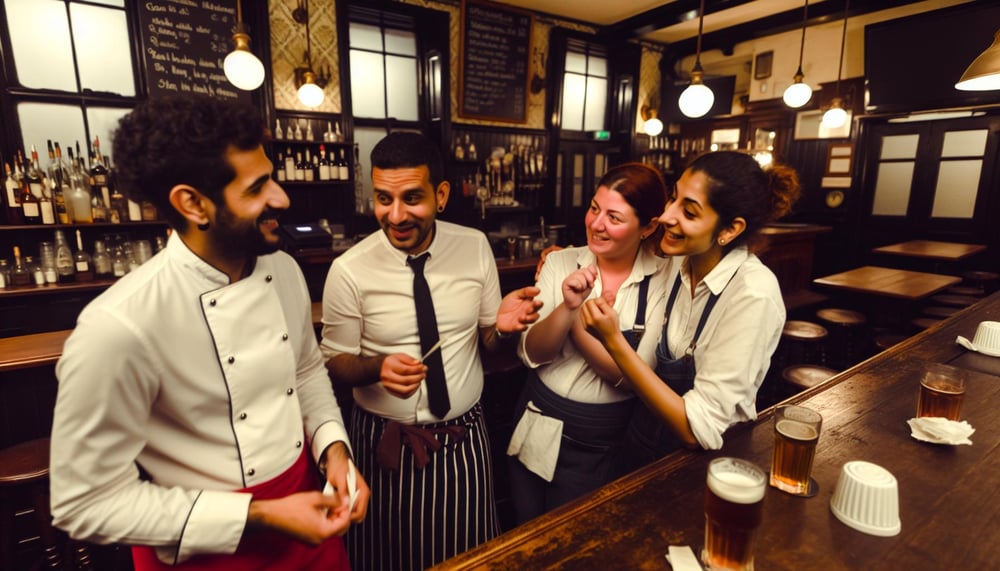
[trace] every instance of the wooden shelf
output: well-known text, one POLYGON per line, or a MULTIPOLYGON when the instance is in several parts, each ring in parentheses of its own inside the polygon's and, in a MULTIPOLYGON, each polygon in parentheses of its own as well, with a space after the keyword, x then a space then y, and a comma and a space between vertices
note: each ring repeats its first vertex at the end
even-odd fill
POLYGON ((0 298, 7 298, 37 295, 46 295, 64 293, 75 293, 84 292, 101 291, 113 284, 116 280, 101 279, 88 282, 79 282, 60 284, 48 284, 40 286, 35 285, 14 287, 9 286, 0 290, 0 298))

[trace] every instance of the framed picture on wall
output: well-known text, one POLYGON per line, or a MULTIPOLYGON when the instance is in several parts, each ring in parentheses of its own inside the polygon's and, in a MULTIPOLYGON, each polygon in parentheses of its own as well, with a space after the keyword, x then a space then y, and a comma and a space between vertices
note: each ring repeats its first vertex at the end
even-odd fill
POLYGON ((808 110, 796 113, 796 117, 794 135, 794 140, 825 139, 841 138, 844 139, 850 138, 852 125, 852 110, 847 110, 847 119, 842 127, 830 128, 822 124, 823 110, 808 110))
POLYGON ((774 55, 773 50, 765 52, 756 55, 754 67, 754 79, 759 80, 765 79, 770 77, 772 73, 773 55, 774 55))

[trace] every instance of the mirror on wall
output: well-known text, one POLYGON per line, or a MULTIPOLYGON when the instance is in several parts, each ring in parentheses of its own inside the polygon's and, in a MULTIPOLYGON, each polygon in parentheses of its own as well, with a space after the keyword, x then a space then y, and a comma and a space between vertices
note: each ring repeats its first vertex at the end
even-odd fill
POLYGON ((713 129, 710 136, 710 148, 712 151, 727 150, 736 150, 739 148, 740 134, 740 128, 730 128, 726 129, 713 129))

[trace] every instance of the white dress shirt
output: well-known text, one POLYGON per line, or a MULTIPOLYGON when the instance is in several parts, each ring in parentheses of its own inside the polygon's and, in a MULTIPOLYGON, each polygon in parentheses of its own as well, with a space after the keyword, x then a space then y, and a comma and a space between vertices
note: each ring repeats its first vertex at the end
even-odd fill
MULTIPOLYGON (((438 220, 424 271, 434 303, 451 408, 443 420, 430 413, 426 383, 422 383, 417 391, 404 399, 390 393, 378 382, 353 389, 354 402, 373 414, 406 424, 423 424, 458 418, 478 403, 483 387, 483 370, 479 355, 479 327, 494 327, 501 298, 495 258, 484 234, 477 230, 438 220)), ((393 246, 381 230, 369 236, 334 260, 329 271, 323 294, 323 330, 321 349, 327 359, 339 354, 369 356, 405 353, 419 360, 421 353, 413 292, 413 272, 407 261, 407 254, 393 246)))
MULTIPOLYGON (((631 330, 634 324, 639 300, 639 287, 645 276, 651 274, 645 314, 645 333, 640 341, 637 352, 650 367, 655 367, 655 351, 663 323, 669 262, 641 248, 631 272, 618 289, 613 307, 618 315, 620 330, 631 330)), ((529 358, 525 349, 527 334, 522 334, 518 352, 526 366, 537 369, 538 376, 548 388, 560 396, 577 402, 597 404, 623 401, 635 397, 632 392, 615 388, 602 380, 588 364, 567 335, 557 357, 548 363, 536 363, 529 358)), ((541 290, 536 299, 543 302, 539 320, 545 319, 563 300, 562 284, 566 276, 580 268, 597 264, 596 256, 585 246, 565 249, 551 253, 546 258, 536 285, 541 290)), ((599 274, 588 299, 596 298, 602 294, 603 284, 599 274)))
POLYGON ((757 257, 742 247, 730 251, 697 286, 693 298, 686 259, 681 262, 681 285, 667 325, 669 348, 674 359, 682 356, 690 344, 706 303, 711 294, 722 292, 703 329, 694 352, 696 374, 693 389, 682 395, 691 429, 701 446, 706 449, 719 449, 723 443, 722 435, 733 423, 756 419, 756 395, 770 365, 770 359, 778 344, 785 320, 785 310, 777 278, 757 257))
POLYGON ((252 274, 232 284, 225 274, 198 258, 175 233, 164 251, 116 283, 84 309, 57 365, 59 387, 51 440, 51 499, 54 522, 74 537, 100 543, 118 542, 154 546, 162 561, 179 562, 199 553, 230 553, 236 550, 245 526, 250 495, 233 491, 266 482, 287 470, 308 445, 315 459, 333 441, 347 442, 347 435, 315 337, 306 285, 295 260, 281 252, 258 258, 252 274), (152 482, 140 481, 136 462, 152 476, 152 482))

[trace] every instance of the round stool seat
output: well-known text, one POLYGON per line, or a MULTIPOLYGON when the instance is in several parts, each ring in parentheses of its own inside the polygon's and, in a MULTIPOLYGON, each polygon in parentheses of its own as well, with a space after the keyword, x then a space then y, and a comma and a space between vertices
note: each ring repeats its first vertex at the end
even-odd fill
POLYGON ((798 320, 790 320, 785 323, 783 330, 782 336, 787 338, 805 341, 817 341, 827 338, 828 332, 826 328, 818 324, 806 321, 798 320))
POLYGON ((837 374, 835 370, 825 367, 813 365, 792 365, 782 370, 782 379, 794 388, 802 390, 813 387, 823 382, 837 374))
POLYGON ((919 330, 923 330, 931 327, 941 322, 941 319, 929 317, 921 317, 910 320, 910 323, 919 330))
POLYGON ((909 337, 902 334, 888 333, 877 335, 874 339, 874 345, 883 351, 907 339, 909 337))
POLYGON ((945 291, 950 294, 964 296, 979 298, 983 297, 985 293, 982 288, 970 286, 952 286, 945 291))
POLYGON ((937 304, 957 307, 962 308, 972 305, 978 302, 979 298, 969 296, 949 294, 941 294, 930 297, 931 301, 937 304))
POLYGON ((962 308, 950 306, 927 306, 920 311, 925 315, 930 317, 943 318, 949 317, 962 310, 962 308))
POLYGON ((1000 274, 988 271, 967 271, 962 274, 962 278, 967 285, 979 288, 986 293, 992 292, 996 290, 998 282, 1000 282, 1000 274))
POLYGON ((49 463, 49 437, 25 442, 0 450, 0 485, 7 485, 20 484, 40 480, 47 476, 49 463))
POLYGON ((866 316, 860 312, 852 310, 839 308, 825 308, 817 311, 816 315, 822 321, 831 324, 846 326, 853 326, 865 324, 867 320, 866 316))

